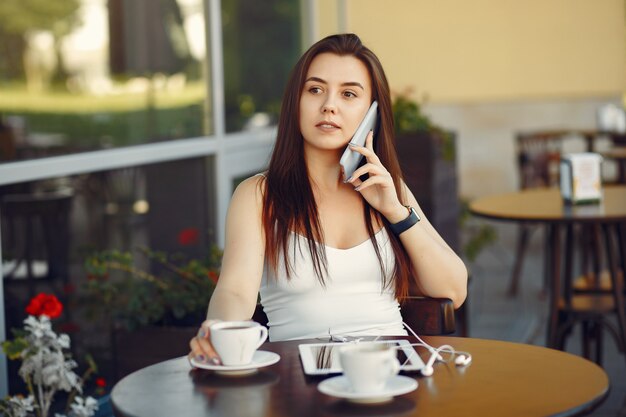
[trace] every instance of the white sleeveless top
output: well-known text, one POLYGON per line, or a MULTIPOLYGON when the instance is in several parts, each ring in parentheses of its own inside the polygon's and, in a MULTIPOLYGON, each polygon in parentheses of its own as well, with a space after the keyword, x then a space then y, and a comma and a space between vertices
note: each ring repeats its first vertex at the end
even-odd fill
MULTIPOLYGON (((361 335, 405 335, 398 303, 395 298, 393 284, 388 288, 382 289, 383 279, 379 262, 370 239, 350 249, 337 249, 325 245, 328 269, 325 287, 321 285, 315 273, 306 237, 292 232, 289 241, 289 255, 293 269, 290 280, 286 278, 284 263, 280 259, 276 275, 266 263, 260 290, 261 302, 269 321, 269 337, 271 341, 328 337, 332 335, 350 336, 361 335)), ((387 232, 384 228, 376 234, 387 276, 391 276, 395 263, 395 258, 387 232)))

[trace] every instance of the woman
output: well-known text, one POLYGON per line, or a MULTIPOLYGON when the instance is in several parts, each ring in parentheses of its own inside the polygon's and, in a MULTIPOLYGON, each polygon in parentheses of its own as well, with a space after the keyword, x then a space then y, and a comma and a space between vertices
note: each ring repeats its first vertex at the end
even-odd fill
POLYGON ((197 361, 219 363, 209 340, 209 325, 215 320, 243 320, 252 317, 259 292, 264 309, 269 318, 270 340, 309 338, 339 334, 404 335, 397 299, 407 295, 411 286, 427 296, 451 298, 457 308, 466 298, 467 272, 463 263, 428 222, 413 195, 402 180, 394 145, 392 110, 388 82, 378 58, 353 34, 330 36, 316 43, 298 61, 288 82, 282 106, 275 147, 267 172, 248 179, 239 185, 233 195, 226 222, 226 240, 220 279, 210 302, 207 319, 190 345, 191 353, 197 361), (364 156, 364 161, 351 178, 344 182, 339 161, 352 136, 374 100, 378 102, 379 121, 375 137, 370 131, 364 147, 350 147, 364 156))

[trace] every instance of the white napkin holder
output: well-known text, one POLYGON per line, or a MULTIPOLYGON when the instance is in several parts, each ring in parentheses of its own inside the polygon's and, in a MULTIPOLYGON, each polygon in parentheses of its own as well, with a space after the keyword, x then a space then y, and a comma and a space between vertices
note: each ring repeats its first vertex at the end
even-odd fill
POLYGON ((597 203, 601 201, 602 197, 601 174, 601 169, 602 157, 596 153, 586 152, 588 153, 574 153, 562 155, 560 162, 560 189, 564 201, 569 204, 576 204, 597 203))

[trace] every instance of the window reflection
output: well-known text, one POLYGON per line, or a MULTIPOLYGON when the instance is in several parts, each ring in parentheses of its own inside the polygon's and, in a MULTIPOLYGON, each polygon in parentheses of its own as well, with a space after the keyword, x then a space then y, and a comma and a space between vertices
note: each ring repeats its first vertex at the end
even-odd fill
MULTIPOLYGON (((53 293, 61 299, 66 309, 61 320, 63 328, 71 333, 73 348, 94 355, 103 374, 115 372, 111 348, 109 323, 102 318, 98 321, 85 317, 81 296, 89 279, 84 263, 89 257, 106 250, 135 253, 144 248, 182 258, 205 259, 209 254, 214 240, 211 190, 207 173, 211 168, 211 158, 197 158, 180 161, 148 165, 0 187, 0 221, 2 244, 2 264, 6 329, 19 328, 25 316, 24 309, 31 297, 40 292, 53 293)), ((17 361, 9 361, 11 385, 17 392, 17 361)), ((144 262, 140 267, 147 272, 156 273, 159 265, 144 262)))
POLYGON ((206 57, 203 0, 65 0, 26 2, 19 0, 3 0, 0 5, 0 88, 0 161, 35 158, 76 152, 197 136, 207 133, 209 128, 208 114, 205 103, 206 86, 202 71, 206 57))
POLYGON ((291 69, 299 57, 301 41, 300 28, 300 9, 298 0, 222 0, 222 11, 224 54, 225 106, 227 131, 252 130, 276 123, 285 84, 291 69))

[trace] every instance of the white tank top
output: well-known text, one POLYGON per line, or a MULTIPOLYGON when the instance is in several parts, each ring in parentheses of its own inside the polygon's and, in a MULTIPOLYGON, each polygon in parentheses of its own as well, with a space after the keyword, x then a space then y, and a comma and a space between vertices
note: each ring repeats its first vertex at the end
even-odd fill
MULTIPOLYGON (((276 275, 266 263, 260 290, 261 302, 269 321, 269 337, 271 341, 328 337, 332 335, 350 336, 361 335, 405 335, 398 303, 395 298, 393 284, 388 288, 382 289, 383 277, 377 256, 370 240, 348 249, 337 249, 325 245, 328 269, 325 287, 320 283, 315 273, 306 237, 292 232, 289 241, 289 255, 293 269, 290 280, 286 278, 284 263, 280 259, 276 275), (299 240, 299 246, 294 244, 299 240)), ((391 276, 395 263, 395 257, 386 231, 383 227, 376 235, 387 276, 391 276)))

